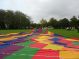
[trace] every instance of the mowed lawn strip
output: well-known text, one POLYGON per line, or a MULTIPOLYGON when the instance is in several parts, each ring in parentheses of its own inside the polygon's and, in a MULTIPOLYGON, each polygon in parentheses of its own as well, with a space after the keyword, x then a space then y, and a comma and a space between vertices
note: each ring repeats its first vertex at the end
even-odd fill
POLYGON ((63 36, 73 38, 79 38, 79 32, 78 34, 77 30, 71 30, 59 29, 49 29, 49 31, 59 34, 61 34, 63 36))
POLYGON ((29 29, 18 30, 20 29, 16 30, 0 30, 0 34, 5 34, 14 33, 25 32, 30 33, 32 31, 29 29))

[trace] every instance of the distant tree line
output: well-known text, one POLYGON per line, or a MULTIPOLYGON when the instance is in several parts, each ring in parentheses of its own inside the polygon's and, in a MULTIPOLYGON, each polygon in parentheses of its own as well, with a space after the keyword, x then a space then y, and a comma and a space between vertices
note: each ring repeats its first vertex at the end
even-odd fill
POLYGON ((43 27, 41 28, 50 27, 56 29, 66 29, 71 30, 72 28, 77 29, 79 30, 79 19, 75 16, 74 16, 70 19, 64 18, 59 20, 54 18, 50 18, 49 21, 48 21, 44 19, 41 20, 40 23, 36 24, 38 23, 34 23, 32 22, 30 17, 19 11, 5 10, 0 9, 0 29, 21 29, 32 28, 36 28, 43 27))
POLYGON ((11 10, 2 10, 1 8, 0 13, 0 29, 22 29, 29 28, 31 23, 30 17, 19 11, 15 11, 15 12, 11 10))
POLYGON ((47 21, 44 19, 41 20, 40 23, 42 26, 43 27, 51 27, 55 29, 62 29, 71 28, 75 28, 75 29, 79 27, 79 19, 76 17, 74 16, 70 19, 65 18, 58 20, 54 18, 49 19, 49 21, 47 21))
POLYGON ((67 29, 68 30, 77 29, 79 33, 79 19, 75 16, 74 16, 70 19, 64 18, 59 20, 54 18, 50 18, 49 21, 48 21, 44 19, 41 20, 40 23, 39 23, 42 28, 49 27, 49 28, 60 29, 67 29))

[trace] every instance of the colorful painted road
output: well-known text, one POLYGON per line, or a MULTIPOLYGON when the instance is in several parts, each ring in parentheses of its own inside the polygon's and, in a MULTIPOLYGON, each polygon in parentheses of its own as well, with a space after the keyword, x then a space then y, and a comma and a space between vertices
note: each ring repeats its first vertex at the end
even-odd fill
POLYGON ((4 49, 4 50, 0 50, 0 59, 2 56, 2 59, 79 59, 79 40, 77 40, 74 38, 69 38, 61 36, 61 35, 49 32, 46 34, 40 34, 36 35, 38 34, 33 34, 29 36, 25 35, 25 37, 22 37, 21 35, 20 40, 24 40, 23 39, 26 41, 20 41, 18 42, 20 43, 14 42, 18 40, 18 39, 13 42, 18 43, 16 44, 12 44, 11 42, 12 45, 1 48, 0 49, 4 49), (6 51, 11 51, 9 52, 2 52, 2 53, 1 55, 1 51, 5 51, 5 50, 5 48, 10 48, 7 50, 6 51), (14 49, 10 49, 13 47, 14 47, 14 49), (16 45, 17 47, 15 50, 16 45))

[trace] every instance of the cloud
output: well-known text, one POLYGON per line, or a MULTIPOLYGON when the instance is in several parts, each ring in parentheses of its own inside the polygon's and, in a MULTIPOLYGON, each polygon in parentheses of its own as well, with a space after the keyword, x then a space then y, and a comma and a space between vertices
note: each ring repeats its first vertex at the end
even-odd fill
POLYGON ((0 8, 3 9, 4 9, 19 10, 32 17, 32 19, 34 22, 38 22, 43 18, 49 18, 54 17, 60 19, 61 18, 68 17, 69 18, 74 15, 78 16, 79 14, 79 0, 0 0, 0 8))

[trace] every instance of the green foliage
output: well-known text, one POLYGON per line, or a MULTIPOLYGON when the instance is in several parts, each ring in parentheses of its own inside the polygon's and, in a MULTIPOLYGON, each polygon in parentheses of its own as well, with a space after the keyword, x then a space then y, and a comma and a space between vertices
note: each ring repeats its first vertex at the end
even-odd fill
POLYGON ((48 22, 44 19, 43 18, 40 22, 40 23, 43 28, 48 26, 48 22))
POLYGON ((51 18, 48 23, 49 25, 50 26, 56 28, 58 27, 58 21, 56 19, 52 18, 51 18))
POLYGON ((72 26, 75 27, 79 26, 78 25, 78 20, 74 15, 70 20, 72 21, 70 21, 72 26))
POLYGON ((63 29, 70 28, 70 29, 74 28, 78 30, 79 30, 79 19, 74 16, 70 19, 64 18, 59 20, 58 22, 58 20, 53 18, 49 19, 48 25, 56 29, 63 29))
POLYGON ((41 27, 41 24, 32 23, 31 25, 33 28, 37 28, 41 27))
POLYGON ((30 25, 31 21, 30 22, 30 17, 19 11, 13 12, 15 11, 7 10, 0 10, 0 29, 25 29, 27 26, 27 29, 30 25))
POLYGON ((59 20, 58 24, 59 22, 59 27, 62 28, 66 28, 70 26, 70 23, 68 19, 66 18, 60 20, 59 20))

